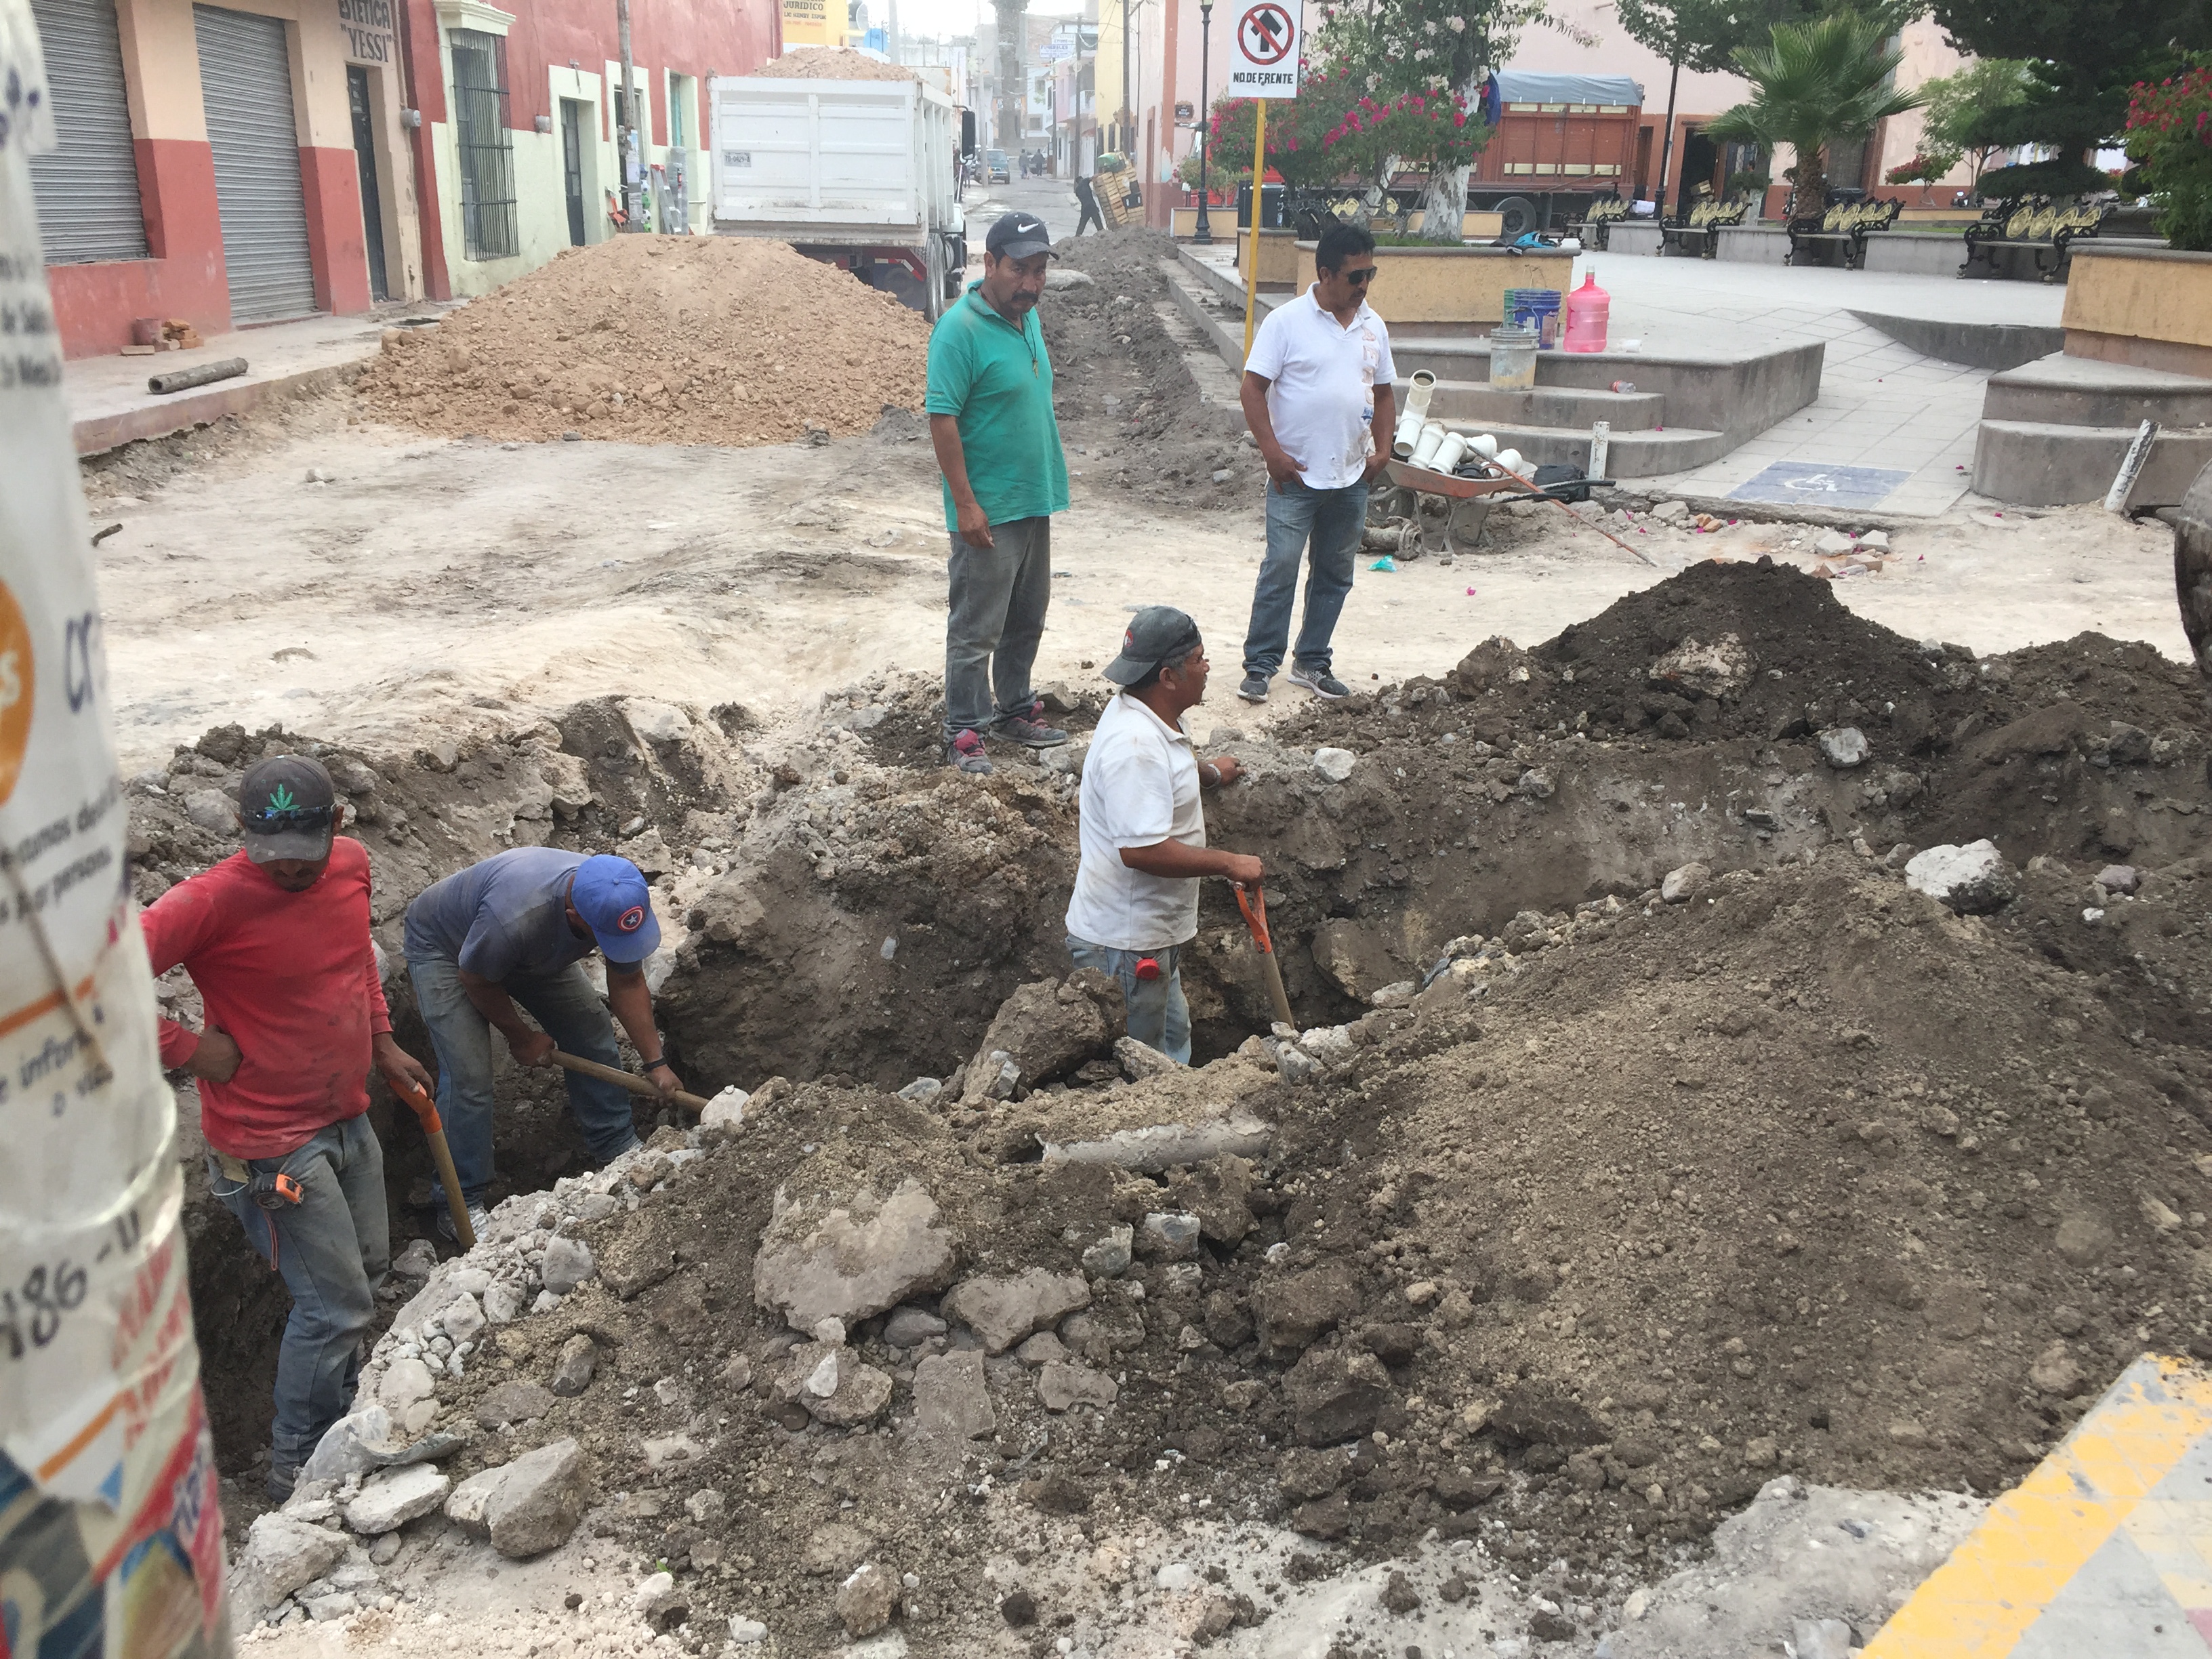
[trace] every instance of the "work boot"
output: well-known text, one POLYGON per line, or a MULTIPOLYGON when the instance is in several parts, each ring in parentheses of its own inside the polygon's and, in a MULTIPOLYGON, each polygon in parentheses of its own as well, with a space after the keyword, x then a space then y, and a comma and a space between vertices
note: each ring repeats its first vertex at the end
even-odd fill
MULTIPOLYGON (((490 1218, 488 1208, 471 1202, 467 1206, 468 1218, 472 1232, 478 1240, 482 1240, 490 1218)), ((459 1243, 458 1232, 450 1212, 441 1208, 436 1219, 436 1228, 441 1236, 450 1242, 459 1243)))
POLYGON ((994 768, 985 751, 982 737, 974 730, 966 730, 960 732, 945 747, 942 763, 969 775, 984 776, 991 775, 994 768))
POLYGON ((280 1504, 288 1500, 294 1492, 301 1465, 284 1463, 272 1460, 269 1472, 265 1479, 264 1488, 269 1498, 280 1504))
POLYGON ((1313 670, 1294 665, 1288 677, 1291 683, 1308 690, 1324 700, 1337 700, 1349 696, 1349 688, 1326 670, 1313 670))
POLYGON ((1237 695, 1241 699, 1255 704, 1263 702, 1267 699, 1269 686, 1269 676, 1251 672, 1245 676, 1237 690, 1237 695))
POLYGON ((1069 742, 1069 733, 1065 730, 1052 726, 1043 721, 1044 708, 1041 700, 1034 702, 1022 715, 1000 715, 994 726, 996 734, 1023 746, 1036 749, 1052 748, 1069 742))

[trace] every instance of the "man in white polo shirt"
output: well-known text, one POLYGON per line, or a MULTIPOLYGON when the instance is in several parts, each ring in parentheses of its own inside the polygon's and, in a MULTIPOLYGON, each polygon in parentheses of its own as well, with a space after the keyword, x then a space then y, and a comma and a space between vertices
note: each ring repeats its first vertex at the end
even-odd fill
POLYGON ((1196 934, 1200 880, 1213 875, 1255 888, 1264 874, 1259 858, 1207 848, 1200 791, 1232 783, 1241 772, 1237 761, 1226 755, 1203 763, 1196 758, 1182 717, 1203 700, 1209 667, 1197 626, 1185 612, 1153 605, 1136 613, 1104 677, 1120 687, 1097 723, 1084 766, 1079 802, 1080 863, 1066 915, 1069 951, 1078 966, 1097 968, 1117 979, 1125 993, 1129 1036, 1183 1064, 1190 1056, 1189 1015, 1179 978, 1179 952, 1196 934))
POLYGON ((1238 696, 1261 703, 1285 656, 1302 554, 1311 549, 1304 607, 1289 679, 1325 699, 1342 698, 1349 689, 1333 674, 1333 631, 1352 586, 1371 481, 1388 464, 1395 419, 1393 363, 1387 327, 1364 299, 1376 270, 1374 237, 1364 228, 1336 222, 1322 234, 1316 250, 1316 282, 1306 293, 1276 307, 1260 326, 1245 365, 1241 404, 1271 477, 1267 499, 1267 550, 1255 588, 1238 696))

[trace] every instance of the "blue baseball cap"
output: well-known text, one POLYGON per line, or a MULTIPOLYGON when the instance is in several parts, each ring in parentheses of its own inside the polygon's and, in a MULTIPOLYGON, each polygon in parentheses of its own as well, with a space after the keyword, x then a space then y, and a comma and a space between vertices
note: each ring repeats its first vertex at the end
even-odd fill
POLYGON ((661 933, 651 904, 648 884, 636 865, 617 855, 600 854, 586 858, 574 871, 569 901, 589 928, 603 956, 610 962, 629 965, 642 961, 658 949, 661 933))

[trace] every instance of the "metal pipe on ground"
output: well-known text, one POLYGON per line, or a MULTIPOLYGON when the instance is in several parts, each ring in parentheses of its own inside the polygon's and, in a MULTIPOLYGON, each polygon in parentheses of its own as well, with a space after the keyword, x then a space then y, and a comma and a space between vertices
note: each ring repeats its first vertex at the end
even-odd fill
POLYGON ((247 361, 242 358, 230 358, 150 375, 148 380, 148 391, 159 395, 191 388, 243 375, 248 372, 247 361))

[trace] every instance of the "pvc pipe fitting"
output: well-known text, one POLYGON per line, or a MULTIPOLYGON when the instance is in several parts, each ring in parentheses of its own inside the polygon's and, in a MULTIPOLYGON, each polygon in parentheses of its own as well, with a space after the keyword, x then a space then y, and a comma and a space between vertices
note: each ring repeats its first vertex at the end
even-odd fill
POLYGON ((1437 382, 1434 374, 1426 370, 1415 370, 1410 377, 1410 387, 1407 398, 1406 409, 1408 415, 1425 422, 1437 382))

